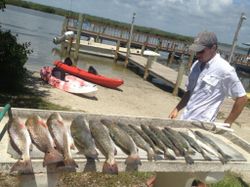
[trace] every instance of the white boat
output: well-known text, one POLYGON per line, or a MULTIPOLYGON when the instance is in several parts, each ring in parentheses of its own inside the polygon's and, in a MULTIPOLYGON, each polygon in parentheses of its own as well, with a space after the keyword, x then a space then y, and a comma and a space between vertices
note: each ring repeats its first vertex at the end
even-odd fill
POLYGON ((67 75, 65 76, 65 80, 61 80, 51 75, 52 69, 52 67, 46 66, 41 69, 40 74, 42 79, 47 82, 52 86, 54 87, 70 93, 79 94, 89 97, 93 97, 95 96, 98 89, 96 85, 81 79, 72 75, 67 75))

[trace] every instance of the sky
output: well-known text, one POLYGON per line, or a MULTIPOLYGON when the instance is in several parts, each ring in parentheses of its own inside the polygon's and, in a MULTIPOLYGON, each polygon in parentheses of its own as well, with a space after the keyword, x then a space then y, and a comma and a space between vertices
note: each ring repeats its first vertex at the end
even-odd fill
POLYGON ((250 0, 26 0, 33 2, 52 6, 83 13, 106 18, 127 23, 131 23, 134 11, 136 13, 134 25, 138 25, 155 28, 165 31, 193 37, 197 35, 200 32, 205 30, 215 32, 217 35, 219 42, 232 44, 238 25, 240 21, 241 13, 245 13, 247 19, 243 21, 237 37, 237 44, 241 46, 243 42, 250 43, 250 0))

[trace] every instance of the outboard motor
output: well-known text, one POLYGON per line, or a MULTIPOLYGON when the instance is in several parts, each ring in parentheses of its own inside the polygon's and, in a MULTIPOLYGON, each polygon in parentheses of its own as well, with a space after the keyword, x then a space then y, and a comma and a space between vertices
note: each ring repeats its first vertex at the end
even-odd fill
POLYGON ((74 32, 72 31, 68 31, 66 32, 61 36, 60 36, 53 38, 53 43, 55 44, 59 44, 64 41, 68 39, 73 39, 74 37, 74 32))

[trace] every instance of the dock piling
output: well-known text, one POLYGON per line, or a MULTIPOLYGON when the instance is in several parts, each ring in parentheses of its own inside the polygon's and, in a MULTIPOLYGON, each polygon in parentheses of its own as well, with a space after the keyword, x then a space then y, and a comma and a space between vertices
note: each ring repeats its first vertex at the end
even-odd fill
POLYGON ((118 58, 118 54, 120 46, 120 40, 118 40, 116 44, 116 48, 114 58, 114 62, 117 63, 118 58))
POLYGON ((155 58, 152 56, 148 56, 147 61, 145 68, 143 79, 146 80, 149 74, 149 68, 151 68, 153 61, 155 58))
POLYGON ((178 95, 178 91, 183 78, 184 73, 185 71, 186 59, 182 56, 181 58, 181 62, 178 64, 180 64, 177 77, 176 82, 174 86, 174 88, 172 94, 172 95, 176 96, 178 95))
POLYGON ((79 14, 78 26, 77 31, 76 42, 75 47, 74 60, 76 61, 78 58, 78 56, 80 45, 81 32, 84 19, 84 15, 83 14, 79 14))

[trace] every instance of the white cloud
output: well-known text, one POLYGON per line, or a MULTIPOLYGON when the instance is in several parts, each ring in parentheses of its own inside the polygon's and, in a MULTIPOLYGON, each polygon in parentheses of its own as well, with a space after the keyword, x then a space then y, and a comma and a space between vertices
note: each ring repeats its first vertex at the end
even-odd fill
POLYGON ((29 0, 60 7, 68 9, 71 1, 72 1, 72 9, 76 11, 128 23, 131 22, 133 12, 136 12, 135 24, 150 27, 161 29, 170 32, 192 36, 195 36, 200 31, 205 29, 216 32, 220 41, 231 43, 235 31, 240 17, 241 12, 245 12, 248 19, 244 21, 239 34, 239 43, 246 41, 250 41, 250 0, 29 0))

